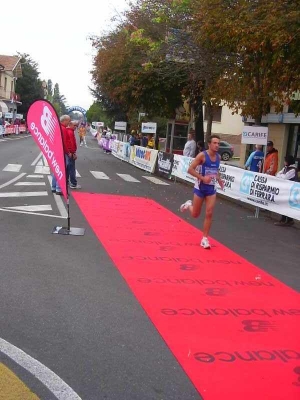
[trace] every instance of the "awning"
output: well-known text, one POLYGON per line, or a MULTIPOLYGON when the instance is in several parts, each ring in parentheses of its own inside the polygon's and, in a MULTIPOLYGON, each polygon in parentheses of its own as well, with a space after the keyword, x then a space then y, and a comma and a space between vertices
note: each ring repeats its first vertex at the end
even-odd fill
POLYGON ((6 104, 2 101, 0 99, 0 110, 3 114, 8 112, 8 108, 6 104))

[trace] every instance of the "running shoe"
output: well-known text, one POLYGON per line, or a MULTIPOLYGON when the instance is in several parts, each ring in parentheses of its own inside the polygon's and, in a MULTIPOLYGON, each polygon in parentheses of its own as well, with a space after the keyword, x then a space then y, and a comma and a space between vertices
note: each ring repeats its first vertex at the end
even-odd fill
POLYGON ((81 189, 81 185, 76 184, 78 185, 74 185, 70 184, 70 188, 73 189, 81 189))
POLYGON ((210 243, 209 242, 207 237, 203 237, 200 244, 202 248, 203 247, 205 249, 210 249, 211 247, 210 243))
POLYGON ((180 206, 180 211, 182 212, 186 211, 189 207, 190 206, 192 205, 192 201, 190 200, 188 200, 180 206))

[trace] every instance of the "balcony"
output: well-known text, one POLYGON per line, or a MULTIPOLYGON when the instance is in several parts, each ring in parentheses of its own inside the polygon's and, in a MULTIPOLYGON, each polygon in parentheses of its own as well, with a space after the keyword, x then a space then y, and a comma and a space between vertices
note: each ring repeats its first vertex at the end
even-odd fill
POLYGON ((12 101, 14 103, 21 103, 20 99, 20 95, 14 92, 8 91, 6 90, 2 87, 0 87, 0 99, 3 100, 12 101))
MULTIPOLYGON (((264 116, 263 115, 261 122, 266 124, 267 123, 273 123, 294 124, 299 124, 300 122, 300 117, 298 114, 297 116, 293 113, 277 113, 279 114, 274 113, 270 113, 264 116)), ((251 123, 255 123, 255 119, 243 117, 243 122, 251 123)))

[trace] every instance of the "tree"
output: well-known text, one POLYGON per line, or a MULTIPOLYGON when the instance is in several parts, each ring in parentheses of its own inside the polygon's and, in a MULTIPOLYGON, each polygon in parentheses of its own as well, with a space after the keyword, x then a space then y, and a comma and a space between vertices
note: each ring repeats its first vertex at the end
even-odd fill
POLYGON ((57 82, 54 87, 53 93, 52 100, 53 105, 57 112, 60 116, 66 114, 67 114, 66 100, 65 96, 60 94, 59 84, 57 82))
POLYGON ((51 79, 48 79, 47 86, 48 93, 47 98, 48 101, 52 102, 53 96, 53 84, 51 79))
POLYGON ((277 112, 281 111, 285 103, 290 101, 293 92, 300 88, 300 48, 299 44, 300 30, 299 24, 300 16, 300 0, 225 0, 194 0, 193 4, 195 16, 194 23, 198 28, 197 41, 201 46, 216 51, 222 49, 234 59, 231 65, 220 78, 218 83, 222 98, 237 112, 241 109, 243 115, 254 117, 256 124, 260 124, 262 116, 268 113, 271 105, 275 105, 277 112))
POLYGON ((21 58, 22 70, 22 77, 17 79, 16 86, 16 91, 20 96, 22 103, 18 108, 18 111, 23 114, 26 115, 31 104, 35 101, 39 99, 43 98, 43 90, 41 82, 39 78, 38 64, 31 58, 29 54, 18 54, 21 58))
POLYGON ((87 111, 86 118, 87 116, 87 121, 91 123, 92 121, 103 122, 107 126, 111 126, 113 121, 109 117, 102 104, 98 102, 94 102, 87 111))

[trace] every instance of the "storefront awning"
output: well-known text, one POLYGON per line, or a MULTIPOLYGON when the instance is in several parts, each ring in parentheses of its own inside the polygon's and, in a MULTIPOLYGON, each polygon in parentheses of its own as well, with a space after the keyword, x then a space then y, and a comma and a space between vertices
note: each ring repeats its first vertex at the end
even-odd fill
POLYGON ((6 104, 2 101, 0 101, 0 110, 3 114, 8 112, 8 108, 6 104))

